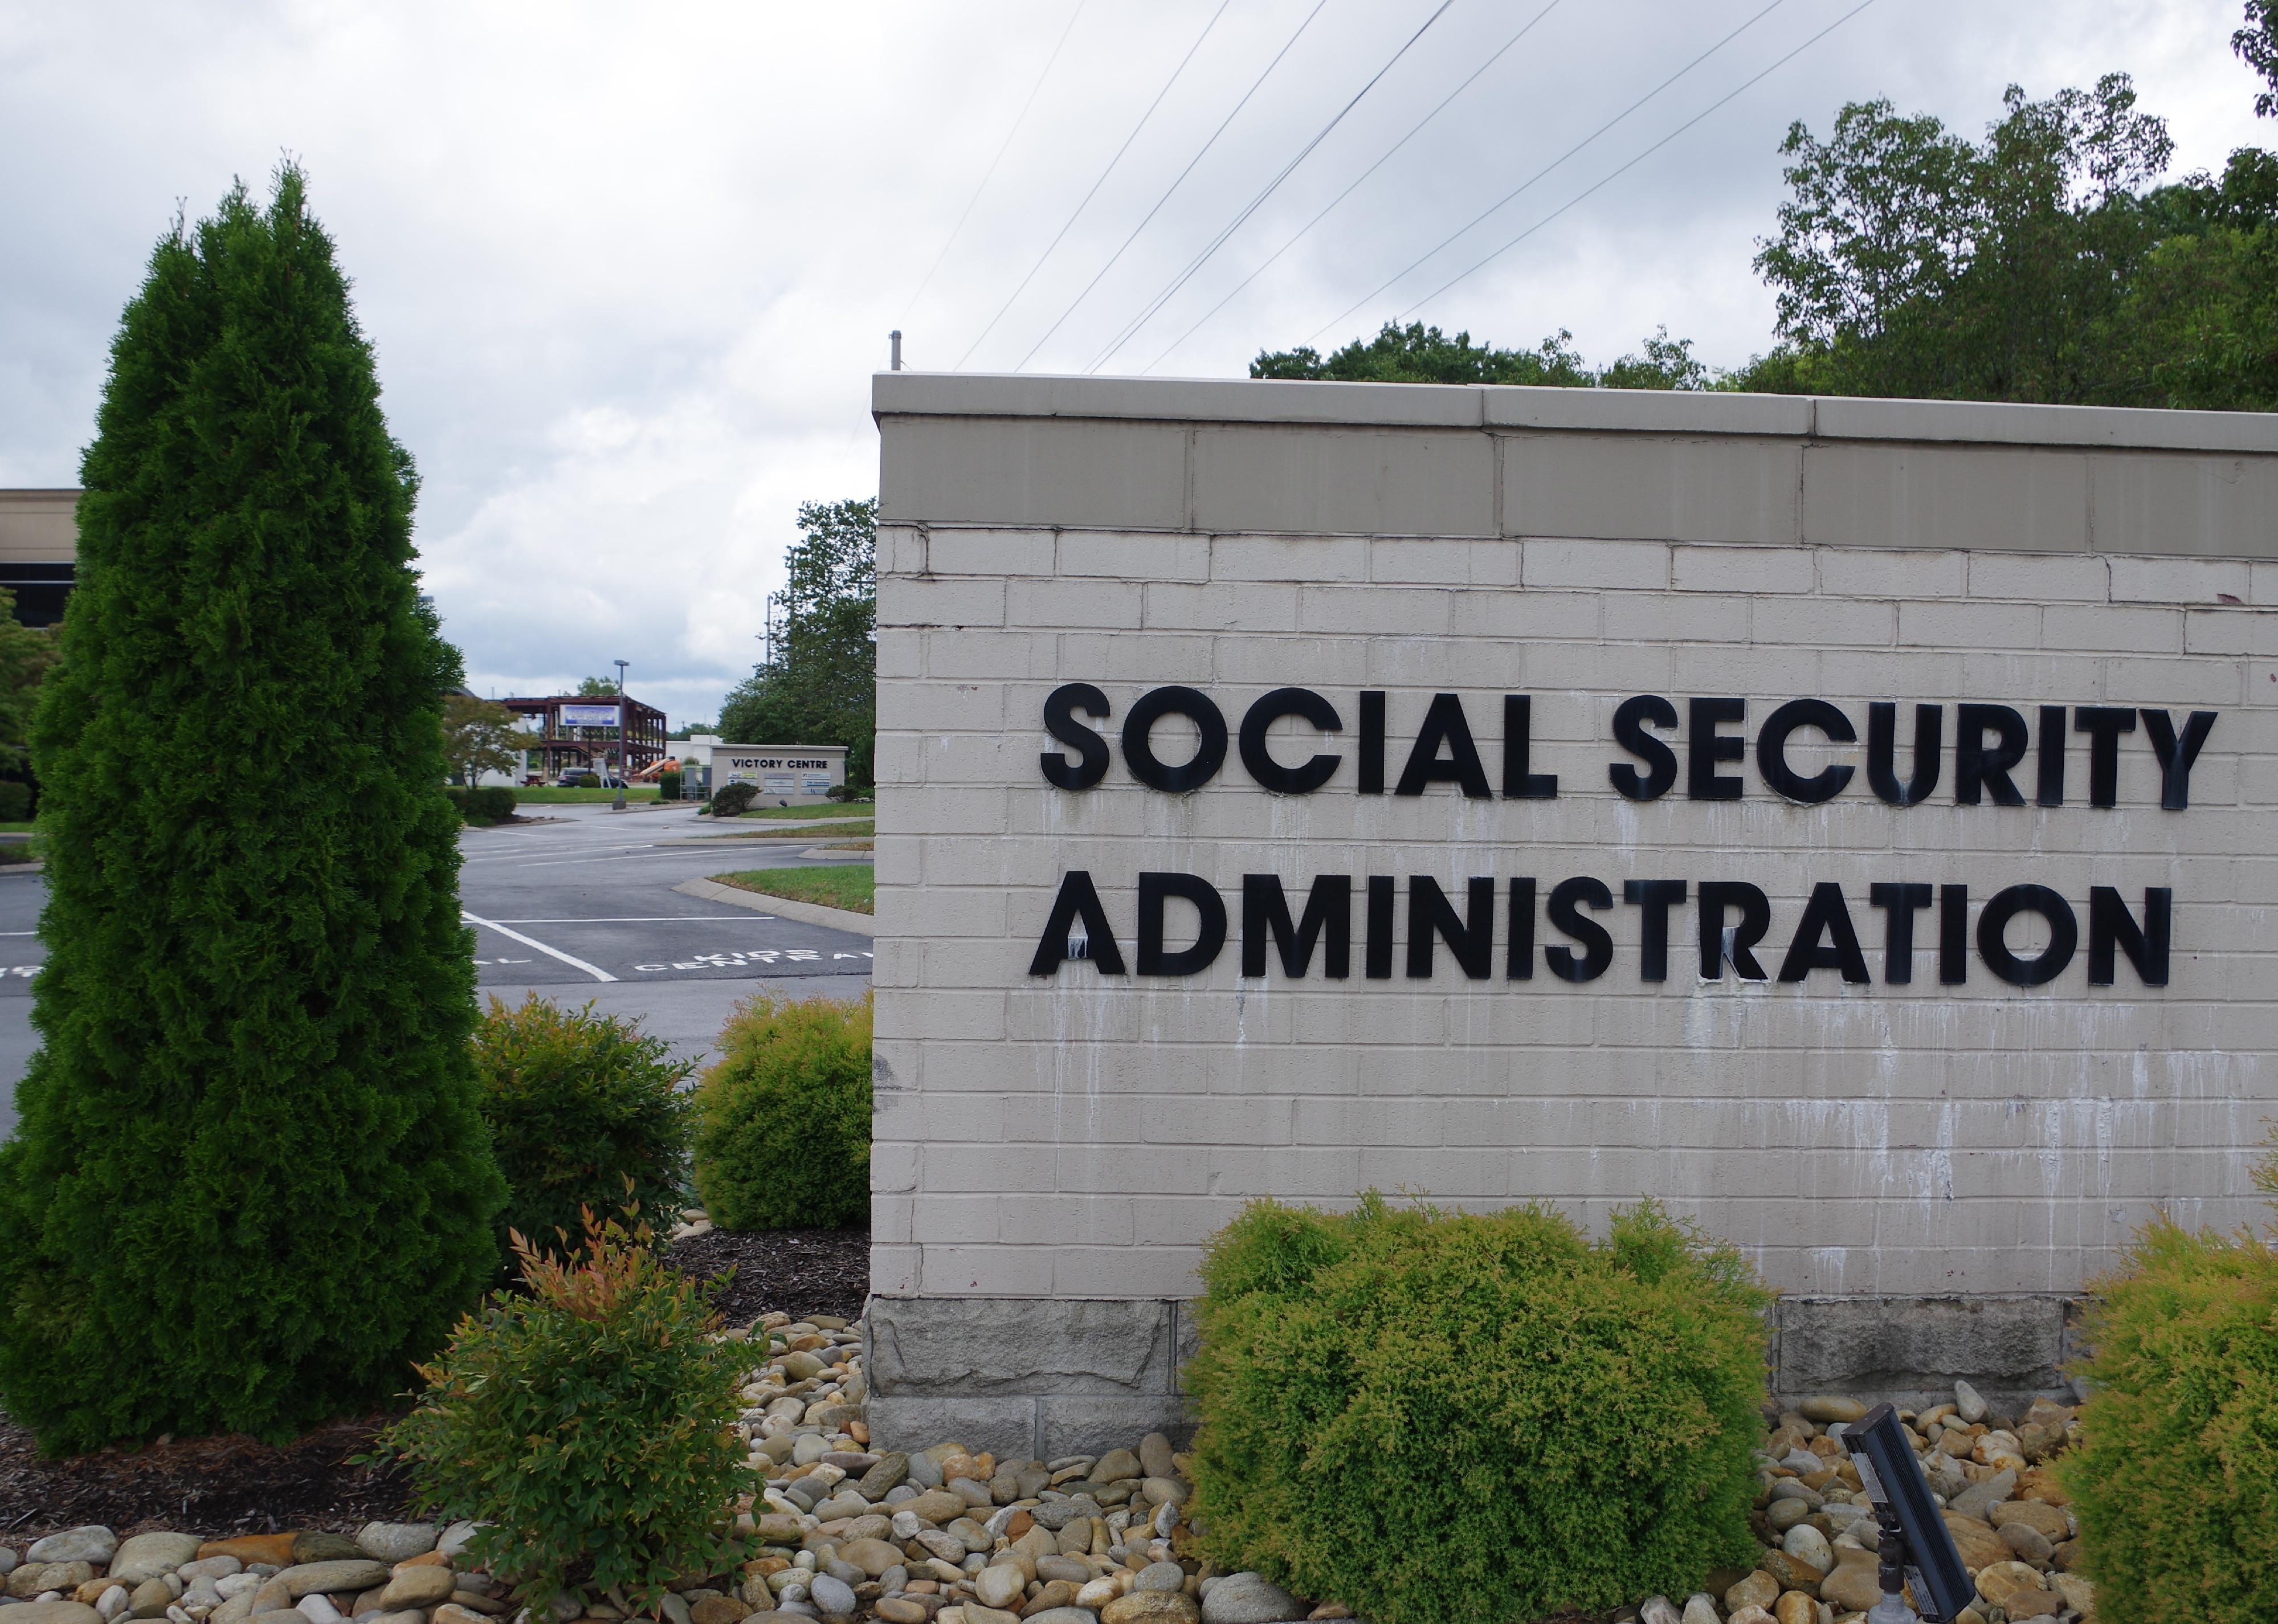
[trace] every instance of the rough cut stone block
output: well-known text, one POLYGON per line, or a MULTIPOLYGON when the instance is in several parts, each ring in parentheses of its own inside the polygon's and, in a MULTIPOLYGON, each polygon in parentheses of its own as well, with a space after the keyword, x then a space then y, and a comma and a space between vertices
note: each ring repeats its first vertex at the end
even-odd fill
POLYGON ((1181 1448, 1193 1435, 1196 1421, 1179 1398, 1112 1398, 1047 1395, 1037 1399, 1037 1456, 1047 1460, 1077 1453, 1097 1454, 1116 1448, 1129 1449, 1150 1432, 1162 1431, 1181 1448))
POLYGON ((1173 1312, 1169 1302, 1002 1298, 873 1298, 868 1311, 870 1356, 865 1369, 878 1399, 921 1395, 987 1394, 1005 1391, 1082 1394, 1166 1395, 1173 1391, 1173 1312))
POLYGON ((952 1439, 974 1450, 990 1452, 1004 1459, 1037 1459, 1036 1415, 1036 1401, 1034 1398, 967 1398, 911 1396, 870 1398, 867 1406, 872 1448, 913 1452, 952 1439))
POLYGON ((1825 1392, 1873 1394, 1948 1389, 1956 1375, 1996 1390, 2060 1391, 2067 1386, 2063 1374, 2065 1298, 2055 1296, 1923 1298, 1784 1298, 1775 1309, 1779 1332, 1777 1388, 1783 1393, 1825 1392))

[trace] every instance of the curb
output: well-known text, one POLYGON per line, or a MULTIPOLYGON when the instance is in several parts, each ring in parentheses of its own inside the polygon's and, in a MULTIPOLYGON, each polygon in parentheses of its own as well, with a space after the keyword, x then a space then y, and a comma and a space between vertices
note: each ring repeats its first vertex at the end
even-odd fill
POLYGON ((869 938, 875 936, 876 921, 874 915, 787 899, 778 898, 696 877, 671 886, 676 892, 770 914, 797 922, 818 924, 869 938))

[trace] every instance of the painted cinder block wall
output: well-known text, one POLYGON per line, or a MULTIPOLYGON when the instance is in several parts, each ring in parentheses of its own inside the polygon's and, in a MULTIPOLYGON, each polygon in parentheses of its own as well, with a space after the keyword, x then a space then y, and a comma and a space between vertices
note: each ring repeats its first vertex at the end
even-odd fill
MULTIPOLYGON (((2135 1227, 2163 1208, 2190 1224, 2236 1225, 2259 1211, 2247 1176, 2278 1091, 2270 904, 2278 895, 2278 423, 2259 417, 1955 403, 1362 385, 898 375, 875 379, 882 443, 872 1414, 882 1437, 956 1436, 1049 1457, 1173 1423, 1200 1245, 1253 1196, 1340 1204, 1371 1185, 1467 1207, 1548 1200, 1590 1222, 1647 1195, 1739 1244, 1780 1290, 1775 1385, 1921 1392, 1958 1374, 2014 1392, 2060 1385, 2072 1301, 2135 1227), (1957 705, 2008 705, 2037 726, 2043 705, 2218 713, 2175 811, 2144 726, 2120 739, 2114 806, 2090 805, 2091 736, 2068 738, 2066 805, 2037 806, 2033 754, 2013 772, 2027 805, 1954 804, 1957 705), (1168 684, 1202 690, 1233 725, 1269 689, 1311 687, 1341 712, 1343 734, 1275 724, 1280 759, 1341 751, 1336 775, 1309 796, 1268 794, 1232 751, 1207 786, 1169 794, 1135 779, 1115 736, 1134 701, 1168 684), (1815 884, 1842 886, 1871 979, 1701 977, 1693 894, 1670 910, 1668 979, 1640 979, 1641 909, 1622 902, 1624 880, 1752 881, 1773 909, 1758 955, 1773 973, 1815 884), (1919 915, 1914 979, 1891 985, 1872 884, 1968 884, 1972 915, 2004 886, 2045 884, 2079 913, 2084 949, 2047 985, 2009 985, 1970 946, 1964 984, 1939 980, 1936 909, 1919 915), (1091 875, 1128 969, 1143 870, 1200 875, 1229 900, 1229 943, 1200 974, 1103 976, 1096 959, 1029 973, 1064 873, 1091 875), (1625 800, 1611 785, 1617 708, 1636 694, 1745 699, 1740 800, 1625 800), (1405 942, 1410 877, 1497 881, 1494 971, 1470 980, 1441 946, 1429 980, 1362 976, 1365 876, 1396 876, 1395 941, 1405 942), (1240 975, 1242 877, 1278 874, 1297 907, 1316 874, 1354 876, 1352 977, 1240 975), (1457 693, 1496 793, 1357 794, 1359 693, 1384 693, 1389 781, 1436 693, 1457 693), (2088 983, 2089 886, 2174 894, 2170 978, 2149 987, 2123 954, 2109 986, 2088 983), (1794 767, 1859 766, 1845 793, 1812 806, 1772 793, 1755 760, 1755 731, 1779 704, 1827 700, 1858 726, 1854 746, 1795 735, 1794 767), (1917 702, 1944 706, 1944 775, 1922 805, 1884 805, 1864 782, 1869 705, 1896 701, 1903 773, 1917 702), (1046 697, 1071 682, 1101 689, 1112 762, 1096 788, 1057 789, 1041 773, 1046 697), (1579 984, 1547 973, 1548 887, 1575 875, 1607 883, 1612 966, 1579 984), (1556 800, 1502 797, 1503 695, 1530 695, 1533 772, 1557 776, 1556 800), (1506 979, 1503 897, 1523 876, 1537 878, 1533 978, 1506 979)), ((1175 762, 1193 726, 1171 717, 1154 740, 1175 762)))

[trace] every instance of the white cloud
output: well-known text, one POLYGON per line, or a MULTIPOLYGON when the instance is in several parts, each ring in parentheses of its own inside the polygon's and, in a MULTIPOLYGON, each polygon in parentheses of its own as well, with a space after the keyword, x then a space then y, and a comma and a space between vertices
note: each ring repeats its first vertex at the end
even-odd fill
MULTIPOLYGON (((922 298, 911 301, 1068 18, 1072 0, 825 7, 400 3, 80 4, 0 11, 0 483, 70 484, 90 427, 111 332, 178 199, 205 211, 236 173, 260 184, 283 149, 305 160, 378 351, 393 425, 422 465, 421 545, 432 586, 478 689, 539 689, 631 660, 634 690, 699 719, 748 666, 798 504, 875 489, 867 378, 900 324, 913 365, 952 365, 1035 261, 1217 4, 1086 4, 1060 61, 922 298)), ((2179 169, 2218 165, 2230 146, 2265 139, 2250 113, 2253 80, 2226 49, 2239 7, 2198 0, 1884 0, 1418 314, 1509 344, 1566 326, 1592 358, 1610 358, 1662 322, 1726 364, 1766 346, 1771 303, 1747 265, 1781 194, 1776 144, 1792 117, 1823 130, 1840 102, 1881 95, 1976 133, 2013 79, 2036 95, 2124 67, 2179 137, 2179 169)), ((1762 0, 1567 0, 1298 246, 1166 358, 1164 372, 1235 374, 1258 349, 1301 341, 1400 266, 1759 9, 1762 0)), ((1082 366, 1429 14, 1430 0, 1334 0, 1155 220, 1035 359, 1038 367, 1082 366)), ((1016 363, 1095 272, 1302 18, 1312 0, 1235 0, 1192 67, 1042 272, 972 358, 975 368, 1016 363)), ((1461 0, 1113 364, 1144 366, 1494 49, 1534 7, 1461 0)), ((1325 332, 1325 344, 1364 332, 1620 165, 1847 9, 1852 0, 1790 0, 1415 276, 1325 332)))

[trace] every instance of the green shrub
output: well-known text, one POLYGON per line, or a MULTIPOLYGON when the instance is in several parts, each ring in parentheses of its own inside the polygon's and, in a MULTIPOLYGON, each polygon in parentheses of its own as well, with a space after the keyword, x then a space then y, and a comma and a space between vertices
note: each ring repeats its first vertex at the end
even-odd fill
POLYGON ((652 1606, 673 1579, 723 1571, 745 1555, 724 1521, 738 1493, 752 1489, 738 1434, 738 1386, 765 1352, 753 1344, 712 1339, 719 1323, 708 1303, 715 1286, 681 1276, 655 1257, 646 1225, 599 1224, 586 1214, 583 1247, 566 1261, 516 1247, 528 1295, 501 1292, 462 1321, 440 1359, 418 1370, 427 1385, 411 1413, 381 1436, 382 1451, 407 1464, 420 1505, 443 1517, 481 1521, 472 1555, 531 1601, 548 1601, 573 1584, 592 1597, 614 1588, 638 1609, 652 1606))
POLYGON ((722 1059, 707 1073, 698 1092, 693 1177, 707 1214, 722 1228, 741 1230, 845 1225, 868 1216, 869 1187, 872 1000, 847 1003, 822 997, 798 1002, 762 993, 738 1007, 720 1038, 722 1059))
POLYGON ((20 1122, 0 1154, 0 1404, 53 1452, 151 1437, 242 1430, 276 1440, 400 1392, 410 1360, 429 1356, 498 1268, 491 1222, 506 1195, 476 1107, 474 965, 457 899, 459 817, 445 796, 441 695, 462 685, 459 661, 421 599, 412 541, 413 463, 387 431, 373 363, 328 236, 309 211, 302 174, 287 165, 265 207, 233 188, 213 218, 166 231, 116 335, 77 511, 77 576, 33 740, 48 892, 33 1022, 45 1039, 14 1093, 20 1122))
POLYGON ((608 1209, 627 1190, 644 1208, 665 1211, 677 1204, 684 1176, 691 1123, 688 1097, 679 1090, 694 1064, 671 1060, 666 1040, 643 1034, 637 1023, 595 1013, 592 1005, 570 1010, 532 993, 516 1008, 493 998, 473 1038, 482 1111, 491 1128, 493 1153, 511 1191, 501 1221, 501 1240, 509 1228, 545 1247, 579 1232, 581 1208, 608 1209))
POLYGON ((752 807, 758 795, 757 788, 747 781, 738 780, 722 786, 713 794, 709 808, 711 814, 716 817, 739 816, 752 807))
POLYGON ((569 775, 566 786, 592 789, 602 787, 602 782, 600 773, 590 770, 584 770, 569 775))
POLYGON ((31 816, 33 802, 33 789, 31 784, 14 780, 0 780, 0 822, 24 822, 31 816))
POLYGON ((1694 1592, 1712 1567, 1748 1563, 1757 1549, 1747 1525, 1766 1379, 1765 1291, 1740 1256, 1647 1206, 1616 1214, 1609 1238, 1594 1244, 1561 1214, 1534 1207, 1472 1216, 1390 1207, 1372 1191, 1345 1215, 1258 1200, 1213 1238, 1202 1268, 1201 1350, 1185 1376, 1201 1424, 1195 1452, 1196 1519, 1220 1567, 1255 1567, 1298 1594, 1342 1602, 1387 1624, 1472 1624, 1490 1596, 1498 1620, 1609 1608, 1645 1595, 1694 1592))
POLYGON ((467 823, 485 826, 504 821, 512 816, 516 803, 513 790, 502 787, 469 787, 453 785, 446 787, 445 793, 467 823))
POLYGON ((2208 1624, 2264 1624, 2278 1616, 2278 1251, 2259 1236, 2193 1233, 2160 1221, 2138 1235, 2120 1273, 2093 1286, 2085 1332, 2094 1353, 2076 1371, 2090 1386, 2081 1446, 2060 1459, 2059 1471, 2080 1522, 2083 1570, 2094 1581, 2100 1624, 2161 1624, 2186 1619, 2208 1624))
POLYGON ((682 798, 683 775, 677 771, 667 771, 660 774, 658 779, 659 799, 667 801, 677 801, 682 798))

